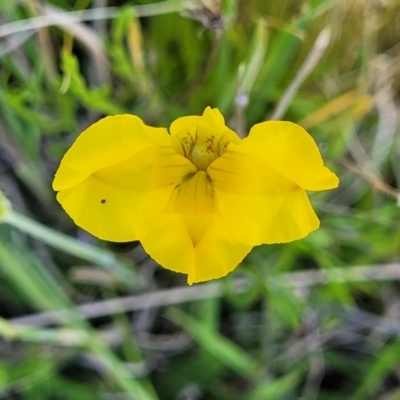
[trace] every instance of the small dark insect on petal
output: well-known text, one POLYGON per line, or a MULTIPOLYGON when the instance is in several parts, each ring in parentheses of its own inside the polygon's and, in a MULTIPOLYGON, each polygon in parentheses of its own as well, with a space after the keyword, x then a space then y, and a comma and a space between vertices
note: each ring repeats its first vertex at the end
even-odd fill
POLYGON ((106 202, 105 198, 104 200, 103 198, 100 202, 101 204, 105 204, 106 202))

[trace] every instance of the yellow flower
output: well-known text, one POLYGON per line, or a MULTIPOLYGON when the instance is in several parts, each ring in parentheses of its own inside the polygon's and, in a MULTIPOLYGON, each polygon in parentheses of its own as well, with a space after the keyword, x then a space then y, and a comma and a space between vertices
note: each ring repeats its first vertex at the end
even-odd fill
POLYGON ((188 284, 222 277, 234 269, 255 245, 288 242, 305 237, 319 226, 319 221, 310 204, 306 191, 320 191, 337 187, 339 181, 336 175, 324 166, 317 146, 311 136, 299 126, 290 122, 268 121, 253 126, 248 137, 242 140, 227 127, 219 110, 207 107, 202 116, 190 116, 179 118, 172 123, 169 135, 166 129, 146 126, 139 117, 131 115, 117 115, 104 118, 86 129, 66 153, 55 176, 53 187, 58 192, 57 199, 76 224, 100 239, 117 242, 140 240, 147 253, 165 268, 188 275, 188 284))

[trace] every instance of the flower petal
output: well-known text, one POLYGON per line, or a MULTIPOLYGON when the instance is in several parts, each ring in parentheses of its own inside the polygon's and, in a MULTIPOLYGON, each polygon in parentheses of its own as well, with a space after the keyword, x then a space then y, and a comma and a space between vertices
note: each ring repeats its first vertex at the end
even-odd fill
POLYGON ((218 204, 223 210, 222 215, 225 225, 231 234, 238 240, 254 246, 262 244, 283 243, 299 239, 305 237, 312 231, 318 228, 319 222, 311 206, 306 192, 300 188, 296 188, 282 193, 247 195, 249 196, 228 193, 217 189, 215 190, 218 204))
POLYGON ((198 136, 205 138, 211 136, 209 135, 215 136, 215 141, 219 148, 219 153, 221 154, 225 151, 228 144, 231 143, 239 144, 241 140, 237 134, 226 126, 224 118, 218 109, 214 108, 207 107, 204 112, 199 122, 198 129, 198 136))
POLYGON ((191 284, 206 281, 223 277, 236 268, 238 265, 251 250, 253 246, 249 244, 236 239, 228 229, 229 229, 224 220, 216 213, 212 222, 204 234, 201 240, 194 249, 195 261, 195 266, 191 274, 188 275, 188 284, 191 284))
POLYGON ((81 183, 68 189, 60 191, 57 195, 57 199, 68 214, 77 225, 100 239, 117 242, 125 242, 139 239, 148 225, 148 220, 158 213, 168 200, 169 191, 163 190, 148 192, 138 192, 129 188, 110 183, 93 175, 81 183))
POLYGON ((177 134, 182 131, 189 130, 194 126, 197 126, 201 117, 202 116, 183 116, 185 117, 180 117, 173 121, 170 126, 169 131, 172 136, 177 134))
POLYGON ((131 188, 136 191, 150 190, 155 190, 169 186, 174 187, 180 183, 187 176, 195 173, 196 169, 187 159, 176 153, 172 147, 168 146, 152 146, 136 153, 131 157, 122 162, 99 170, 95 172, 96 176, 105 181, 122 186, 131 188))
POLYGON ((241 150, 250 157, 256 157, 278 173, 298 184, 302 189, 316 191, 331 189, 337 187, 339 183, 337 176, 324 166, 322 158, 318 148, 314 140, 303 128, 296 124, 290 122, 274 121, 268 121, 253 126, 248 137, 243 140, 241 144, 241 150))
POLYGON ((264 229, 263 243, 269 244, 276 243, 285 243, 303 238, 307 236, 311 232, 319 228, 320 222, 311 205, 306 192, 300 188, 289 192, 285 193, 279 209, 278 210, 271 221, 269 229, 264 229))
POLYGON ((148 233, 141 238, 141 242, 145 250, 154 260, 165 268, 177 272, 187 274, 191 274, 194 268, 194 264, 193 243, 184 220, 180 214, 176 213, 162 213, 158 218, 154 219, 148 223, 148 233))
POLYGON ((67 189, 82 182, 96 171, 100 169, 120 163, 130 158, 135 154, 148 147, 156 145, 161 146, 170 146, 170 138, 166 130, 162 128, 155 128, 145 125, 141 119, 135 116, 126 114, 127 115, 117 115, 104 118, 92 125, 79 135, 74 143, 64 156, 62 160, 53 182, 53 189, 57 191, 67 189))
POLYGON ((176 212, 184 214, 192 215, 213 214, 216 210, 216 206, 214 196, 214 191, 206 172, 202 171, 199 171, 193 175, 190 175, 176 186, 173 191, 166 212, 176 212))
POLYGON ((215 279, 225 276, 237 266, 250 251, 252 246, 235 239, 227 230, 224 222, 217 214, 197 215, 189 215, 174 213, 164 213, 151 223, 147 234, 141 240, 143 247, 152 258, 165 268, 188 275, 189 284, 215 279))
POLYGON ((281 193, 298 187, 293 181, 278 173, 264 162, 249 153, 249 151, 243 150, 243 146, 231 144, 223 155, 217 159, 208 167, 207 171, 214 187, 227 192, 245 195, 268 193, 281 193))

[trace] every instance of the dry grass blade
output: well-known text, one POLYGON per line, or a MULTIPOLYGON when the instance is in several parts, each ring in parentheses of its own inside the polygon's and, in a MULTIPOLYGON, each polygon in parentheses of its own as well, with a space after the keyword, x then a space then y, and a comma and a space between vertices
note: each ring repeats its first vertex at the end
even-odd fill
POLYGON ((58 8, 48 5, 44 5, 41 10, 45 16, 47 16, 52 19, 55 25, 60 27, 74 37, 86 47, 92 59, 91 61, 92 67, 91 66, 93 80, 96 85, 100 85, 109 82, 110 78, 108 58, 106 56, 103 44, 97 33, 90 27, 82 23, 77 22, 68 24, 65 23, 65 13, 60 13, 58 8))
POLYGON ((400 197, 400 192, 390 186, 384 182, 378 177, 368 172, 356 165, 346 160, 342 160, 341 163, 344 166, 349 170, 355 173, 371 184, 375 189, 398 201, 399 201, 400 197))
POLYGON ((315 67, 323 55, 329 44, 331 35, 329 28, 324 28, 317 38, 308 56, 291 83, 281 98, 275 109, 269 118, 271 120, 278 120, 282 118, 301 85, 315 67))
POLYGON ((374 104, 373 99, 369 96, 361 94, 360 88, 356 88, 338 96, 328 102, 309 115, 298 122, 302 126, 306 129, 309 129, 321 123, 351 107, 358 106, 364 106, 366 112, 370 110, 374 104))
POLYGON ((13 51, 17 49, 21 46, 35 34, 34 32, 23 32, 19 34, 14 36, 13 36, 7 40, 6 40, 4 44, 0 49, 0 57, 4 57, 3 56, 13 52, 13 51))
MULTIPOLYGON (((78 306, 77 309, 84 318, 95 318, 110 315, 117 313, 136 311, 194 301, 211 298, 221 297, 224 293, 224 287, 219 281, 206 284, 201 284, 191 287, 181 287, 143 294, 90 303, 78 306)), ((400 280, 400 263, 368 266, 359 266, 348 268, 336 268, 329 270, 316 270, 302 271, 284 274, 279 279, 281 283, 300 289, 311 286, 335 282, 359 282, 393 280, 400 280)), ((46 312, 24 317, 19 317, 12 320, 14 324, 35 325, 39 326, 62 322, 63 318, 62 310, 55 312, 46 312)), ((248 286, 249 282, 241 277, 234 282, 233 292, 240 293, 248 286)))
MULTIPOLYGON (((43 15, 33 18, 7 23, 0 26, 0 38, 20 32, 32 30, 37 30, 41 28, 52 26, 64 26, 85 21, 92 21, 116 18, 120 12, 120 7, 105 7, 79 11, 65 12, 56 12, 47 15, 43 15)), ((181 1, 172 0, 152 5, 135 6, 134 9, 137 16, 142 17, 146 17, 178 12, 182 11, 181 1)))

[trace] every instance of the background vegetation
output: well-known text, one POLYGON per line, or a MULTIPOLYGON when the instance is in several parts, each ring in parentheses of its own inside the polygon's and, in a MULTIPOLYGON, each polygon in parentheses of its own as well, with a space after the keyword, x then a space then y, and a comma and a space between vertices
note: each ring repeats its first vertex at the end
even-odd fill
POLYGON ((178 400, 335 400, 400 399, 400 305, 399 278, 400 216, 398 205, 400 179, 399 104, 400 74, 400 3, 396 0, 230 0, 142 1, 104 0, 21 0, 0 2, 0 187, 0 297, 0 398, 15 400, 153 399, 178 400), (254 250, 237 270, 225 279, 187 288, 184 277, 159 268, 135 243, 125 248, 101 242, 76 228, 56 202, 50 184, 61 157, 83 128, 105 115, 126 112, 139 115, 149 124, 166 127, 177 116, 202 113, 207 104, 221 109, 231 127, 244 135, 253 124, 267 119, 284 119, 300 123, 315 137, 328 164, 342 179, 338 190, 310 195, 323 226, 306 239, 285 245, 262 246, 254 250))

